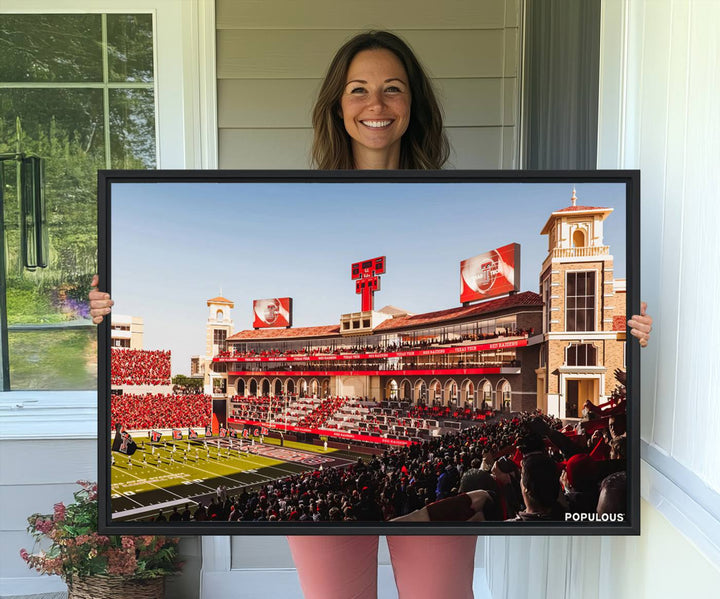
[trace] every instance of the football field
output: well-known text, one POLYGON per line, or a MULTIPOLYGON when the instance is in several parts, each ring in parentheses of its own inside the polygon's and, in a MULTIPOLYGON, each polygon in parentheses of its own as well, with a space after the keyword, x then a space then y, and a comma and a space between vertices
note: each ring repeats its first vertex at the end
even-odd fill
POLYGON ((217 488, 224 485, 228 496, 238 495, 245 490, 249 492, 264 484, 293 475, 322 468, 346 466, 368 456, 343 449, 339 450, 308 444, 286 441, 281 448, 278 439, 264 438, 265 442, 215 437, 209 439, 175 440, 168 436, 155 443, 145 440, 137 440, 138 449, 131 457, 112 451, 113 460, 111 471, 111 508, 114 520, 145 520, 155 517, 161 509, 167 517, 175 505, 182 511, 187 504, 192 512, 201 500, 207 507, 212 497, 217 497, 217 488))

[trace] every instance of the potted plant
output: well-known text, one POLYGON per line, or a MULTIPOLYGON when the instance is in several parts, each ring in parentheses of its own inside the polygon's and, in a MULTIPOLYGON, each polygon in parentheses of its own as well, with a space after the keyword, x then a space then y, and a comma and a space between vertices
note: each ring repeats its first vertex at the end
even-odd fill
POLYGON ((105 536, 97 533, 97 484, 78 480, 81 489, 74 493, 75 501, 67 506, 61 503, 55 504, 53 515, 33 514, 28 519, 28 532, 36 539, 32 554, 22 548, 20 554, 30 567, 43 574, 60 575, 68 585, 69 599, 98 599, 102 597, 129 596, 138 599, 163 599, 165 576, 180 572, 182 565, 178 558, 178 539, 159 536, 105 536))

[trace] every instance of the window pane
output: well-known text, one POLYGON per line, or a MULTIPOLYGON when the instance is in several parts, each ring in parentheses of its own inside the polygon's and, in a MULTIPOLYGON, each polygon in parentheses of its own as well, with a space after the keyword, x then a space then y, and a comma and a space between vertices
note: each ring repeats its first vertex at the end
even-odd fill
MULTIPOLYGON (((98 89, 3 89, 0 95, 0 152, 15 152, 17 143, 16 122, 18 118, 22 130, 21 151, 36 154, 44 158, 61 156, 67 160, 71 154, 80 156, 82 160, 104 160, 104 128, 102 90, 98 89)), ((71 170, 66 176, 75 177, 76 173, 71 170)), ((95 176, 92 183, 96 187, 95 176)), ((46 171, 46 176, 52 175, 46 171)))
POLYGON ((102 82, 101 15, 74 14, 38 15, 12 15, 4 14, 0 20, 0 81, 11 82, 102 82))
POLYGON ((576 296, 576 273, 567 273, 567 283, 566 296, 576 296))
POLYGON ((113 89, 110 93, 110 124, 111 160, 112 168, 119 169, 149 169, 155 167, 156 146, 155 139, 154 90, 142 89, 121 90, 113 89))
POLYGON ((586 294, 590 295, 594 295, 595 291, 595 272, 587 272, 586 275, 587 285, 586 290, 586 294))
POLYGON ((570 346, 567 350, 567 365, 570 366, 575 366, 576 364, 576 346, 574 345, 570 346))
POLYGON ((109 80, 115 82, 153 82, 153 46, 152 15, 148 14, 136 15, 120 15, 112 14, 107 16, 107 29, 109 80))
MULTIPOLYGON (((5 51, 0 69, 0 82, 53 82, 52 88, 3 89, 0 95, 0 152, 34 154, 45 159, 45 197, 49 243, 49 267, 30 271, 21 264, 19 217, 19 200, 15 183, 15 160, 4 161, 5 180, 3 209, 7 265, 10 381, 12 389, 85 389, 96 387, 96 328, 88 325, 87 296, 92 275, 97 269, 96 209, 97 169, 106 168, 106 150, 109 146, 113 167, 146 168, 155 167, 155 135, 154 94, 152 90, 108 90, 111 106, 107 112, 102 88, 62 88, 65 82, 102 84, 102 16, 96 15, 4 15, 0 20, 0 47, 5 51), (117 131, 106 131, 106 117, 117 131)), ((108 26, 113 43, 110 59, 116 76, 121 70, 124 81, 152 81, 152 22, 149 14, 137 17, 110 14, 108 26)))
POLYGON ((75 330, 56 330, 9 333, 9 347, 12 390, 70 390, 91 389, 96 387, 97 339, 95 326, 87 329, 75 330))
POLYGON ((576 327, 576 311, 567 311, 567 316, 566 331, 574 331, 578 330, 576 327))

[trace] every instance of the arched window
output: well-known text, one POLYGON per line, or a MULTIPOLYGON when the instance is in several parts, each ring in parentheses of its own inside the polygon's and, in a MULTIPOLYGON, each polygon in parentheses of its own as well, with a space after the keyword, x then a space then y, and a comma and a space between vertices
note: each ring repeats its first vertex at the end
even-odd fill
POLYGON ((597 366, 597 351, 594 345, 587 343, 589 344, 571 344, 566 350, 566 365, 571 366, 597 366))
POLYGON ((222 310, 218 310, 216 314, 216 320, 221 321, 223 320, 224 316, 224 314, 222 310))
POLYGON ((394 380, 391 380, 388 386, 388 391, 389 399, 392 400, 397 400, 398 398, 398 385, 397 381, 393 379, 394 380))

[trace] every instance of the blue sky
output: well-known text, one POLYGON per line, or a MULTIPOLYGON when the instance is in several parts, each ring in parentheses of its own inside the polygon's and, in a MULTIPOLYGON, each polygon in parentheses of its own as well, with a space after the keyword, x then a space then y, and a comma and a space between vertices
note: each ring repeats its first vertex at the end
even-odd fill
MULTIPOLYGON (((341 314, 360 310, 360 298, 349 275, 352 262, 387 255, 387 271, 375 296, 375 309, 389 304, 417 313, 459 306, 459 261, 514 241, 521 244, 521 291, 538 291, 539 268, 547 253, 547 237, 539 234, 551 212, 569 206, 573 184, 405 183, 114 183, 112 189, 112 261, 111 286, 116 312, 144 318, 144 349, 171 349, 173 374, 188 374, 190 355, 204 354, 208 299, 221 294, 236 303, 232 315, 236 332, 252 326, 252 299, 289 296, 294 299, 294 326, 337 324, 341 314)), ((621 184, 576 184, 578 205, 611 207, 615 209, 605 222, 605 242, 615 260, 615 277, 625 277, 625 187, 621 184)))

